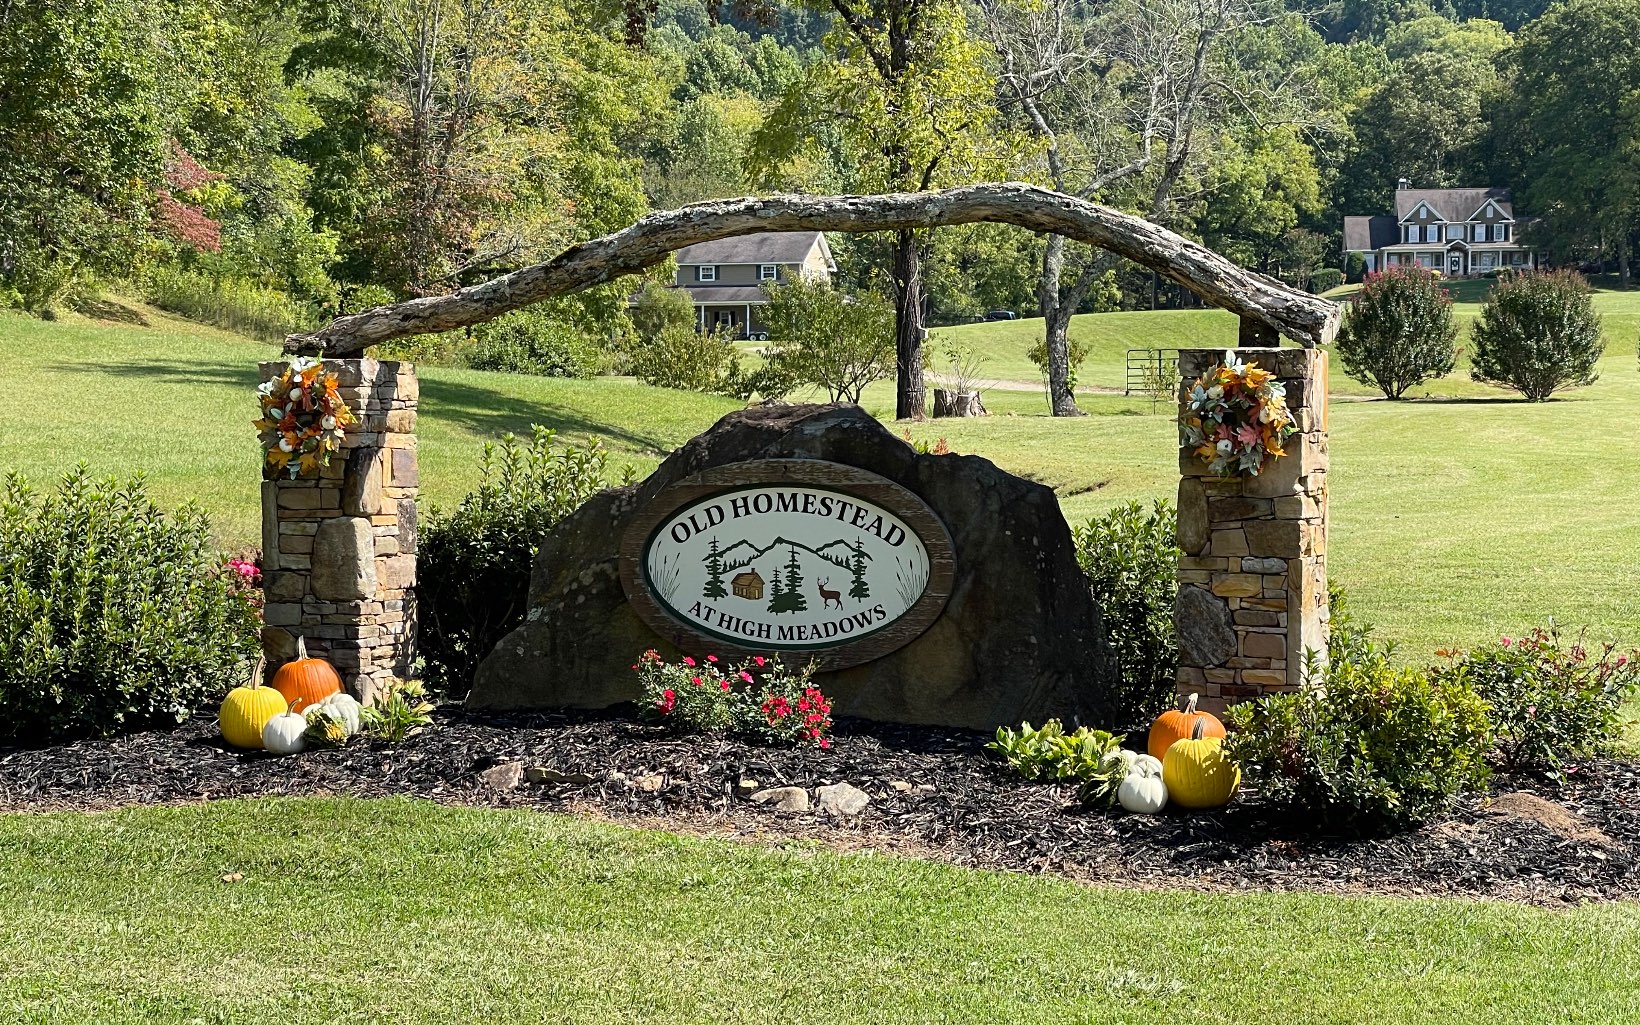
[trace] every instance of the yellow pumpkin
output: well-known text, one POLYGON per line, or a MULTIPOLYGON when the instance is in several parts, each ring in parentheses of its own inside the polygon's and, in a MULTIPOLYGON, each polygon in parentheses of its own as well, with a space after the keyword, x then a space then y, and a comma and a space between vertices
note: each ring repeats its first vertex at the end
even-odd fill
POLYGON ((248 686, 237 687, 230 691, 222 703, 219 713, 219 725, 224 739, 233 746, 250 749, 261 749, 263 745, 263 730, 269 720, 289 709, 285 701, 277 691, 261 685, 265 660, 259 657, 248 686))
POLYGON ((1178 740, 1169 747, 1163 761, 1163 780, 1170 799, 1181 807, 1195 809, 1219 808, 1227 804, 1239 785, 1239 768, 1224 755, 1222 737, 1204 736, 1205 724, 1198 720, 1189 738, 1178 740))

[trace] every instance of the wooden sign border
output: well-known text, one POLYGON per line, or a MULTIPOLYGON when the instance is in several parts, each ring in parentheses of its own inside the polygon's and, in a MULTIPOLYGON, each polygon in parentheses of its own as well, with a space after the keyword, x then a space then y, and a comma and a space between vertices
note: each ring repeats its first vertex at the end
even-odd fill
POLYGON ((725 464, 707 469, 668 486, 635 515, 619 545, 620 578, 629 603, 645 624, 682 652, 694 654, 715 653, 737 659, 757 655, 779 654, 794 666, 813 661, 822 672, 848 668, 879 659, 918 638, 941 616, 949 600, 955 575, 954 545, 947 527, 925 501, 904 487, 873 472, 844 464, 814 459, 768 459, 725 464), (928 551, 929 579, 921 598, 892 623, 862 639, 822 649, 793 651, 746 646, 705 632, 673 615, 651 594, 645 582, 641 564, 645 545, 662 524, 680 509, 711 496, 743 487, 781 485, 822 487, 863 499, 889 510, 911 527, 928 551))

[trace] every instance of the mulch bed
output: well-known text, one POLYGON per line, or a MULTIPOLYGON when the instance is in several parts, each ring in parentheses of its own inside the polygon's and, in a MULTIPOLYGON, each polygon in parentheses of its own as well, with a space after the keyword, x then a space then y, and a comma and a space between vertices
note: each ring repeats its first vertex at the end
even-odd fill
POLYGON ((1145 816, 1077 809, 1071 788, 1021 783, 981 749, 986 736, 964 731, 843 721, 831 750, 783 750, 706 737, 679 737, 629 719, 597 715, 481 715, 453 707, 439 711, 437 725, 396 748, 364 745, 285 758, 224 748, 212 719, 196 719, 173 731, 0 752, 0 808, 12 810, 86 809, 269 795, 411 795, 447 803, 564 811, 691 833, 762 840, 804 837, 837 847, 886 850, 973 866, 1136 886, 1477 896, 1548 904, 1633 897, 1640 882, 1640 765, 1606 760, 1581 765, 1564 787, 1530 777, 1498 776, 1492 794, 1464 801, 1445 819, 1399 835, 1360 841, 1319 835, 1245 793, 1223 812, 1145 816), (810 789, 843 781, 867 791, 872 801, 860 815, 836 821, 819 811, 787 814, 745 799, 751 789, 793 785, 810 789), (571 782, 497 784, 495 768, 514 762, 558 771, 571 782))

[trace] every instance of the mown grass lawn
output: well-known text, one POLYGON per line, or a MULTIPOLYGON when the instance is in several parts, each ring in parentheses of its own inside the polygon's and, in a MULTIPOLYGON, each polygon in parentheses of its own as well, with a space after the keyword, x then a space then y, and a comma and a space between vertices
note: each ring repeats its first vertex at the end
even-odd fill
MULTIPOLYGON (((1463 368, 1412 403, 1348 401, 1367 392, 1334 369, 1332 419, 1332 575, 1351 589, 1359 611, 1416 660, 1438 647, 1469 644, 1524 629, 1550 616, 1640 645, 1640 601, 1633 581, 1640 566, 1640 464, 1628 426, 1640 419, 1640 379, 1634 364, 1640 293, 1599 292, 1609 346, 1598 384, 1534 406, 1468 381, 1463 368)), ((273 348, 149 311, 149 327, 76 320, 56 324, 0 313, 0 467, 44 480, 86 458, 99 472, 145 468, 155 494, 168 505, 196 499, 212 514, 225 543, 250 543, 257 538, 256 444, 249 428, 256 360, 272 357, 273 348)), ((424 367, 420 439, 424 498, 448 508, 477 481, 477 455, 485 441, 538 422, 579 438, 602 438, 616 461, 646 473, 664 454, 739 404, 729 399, 651 388, 630 380, 564 381, 424 367)), ((930 444, 943 436, 956 452, 975 453, 1055 488, 1072 523, 1126 500, 1171 497, 1177 482, 1170 411, 1141 398, 1088 393, 1081 404, 1093 415, 1072 421, 1047 418, 1040 393, 997 390, 985 395, 991 418, 892 426, 930 444)), ((1212 310, 1089 315, 1075 319, 1073 330, 1093 345, 1085 382, 1118 384, 1127 347, 1231 344, 1234 319, 1212 310)), ((995 356, 992 377, 1028 379, 1036 373, 1023 356, 1041 326, 1039 320, 951 328, 995 356)), ((866 406, 884 419, 893 415, 891 387, 884 382, 867 391, 866 406)), ((1456 306, 1466 323, 1479 308, 1470 301, 1456 306)))
POLYGON ((793 844, 773 849, 628 829, 538 813, 456 809, 408 800, 303 799, 0 818, 0 1020, 19 1023, 238 1022, 318 1023, 527 1022, 854 1022, 1349 1023, 1607 1023, 1640 1019, 1640 923, 1631 904, 1549 910, 1497 903, 1287 894, 1209 894, 1113 890, 793 844))

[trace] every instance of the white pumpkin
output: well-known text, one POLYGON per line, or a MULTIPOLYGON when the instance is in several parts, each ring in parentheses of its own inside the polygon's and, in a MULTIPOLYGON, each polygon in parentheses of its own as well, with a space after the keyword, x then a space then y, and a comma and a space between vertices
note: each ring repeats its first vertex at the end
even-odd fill
POLYGON ((1129 763, 1129 769, 1118 789, 1117 796, 1118 803, 1127 811, 1139 814, 1154 814, 1162 810, 1168 802, 1168 794, 1163 780, 1162 763, 1151 755, 1135 753, 1129 763))
POLYGON ((294 754, 303 751, 307 745, 304 736, 308 721, 302 714, 288 711, 270 718, 263 730, 263 747, 274 754, 294 754))
POLYGON ((321 702, 321 707, 331 710, 338 721, 342 722, 349 737, 357 735, 361 728, 361 704, 348 693, 339 692, 328 697, 321 702))

